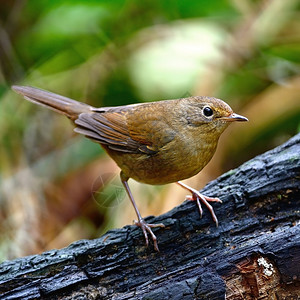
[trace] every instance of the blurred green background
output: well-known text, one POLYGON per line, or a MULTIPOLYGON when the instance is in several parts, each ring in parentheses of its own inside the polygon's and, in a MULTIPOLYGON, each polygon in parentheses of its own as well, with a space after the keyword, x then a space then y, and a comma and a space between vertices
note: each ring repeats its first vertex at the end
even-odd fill
MULTIPOLYGON (((131 224, 135 216, 131 205, 123 192, 118 176, 119 170, 98 145, 74 133, 72 124, 66 118, 46 109, 29 103, 11 91, 10 86, 16 84, 36 86, 97 106, 108 106, 176 98, 192 95, 207 95, 221 98, 230 104, 235 111, 248 117, 251 122, 232 125, 222 137, 215 157, 201 173, 187 182, 198 189, 213 178, 255 156, 282 143, 300 131, 300 3, 295 0, 252 1, 248 0, 191 1, 167 0, 126 1, 122 0, 68 0, 31 0, 5 1, 0 3, 0 237, 0 261, 64 246, 78 239, 97 237, 110 228, 131 224)), ((163 213, 183 201, 185 194, 175 185, 156 187, 139 184, 131 180, 130 184, 143 216, 163 213)))

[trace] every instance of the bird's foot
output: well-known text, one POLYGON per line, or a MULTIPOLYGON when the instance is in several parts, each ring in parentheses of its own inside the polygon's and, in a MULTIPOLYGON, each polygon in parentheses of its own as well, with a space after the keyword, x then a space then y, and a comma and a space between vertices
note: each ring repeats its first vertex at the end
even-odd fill
POLYGON ((189 191, 193 194, 186 197, 187 200, 196 201, 199 210, 200 216, 201 218, 203 213, 201 202, 207 207, 211 214, 213 219, 216 224, 217 227, 218 225, 218 220, 214 212, 214 211, 213 207, 207 202, 217 202, 222 203, 222 201, 218 198, 213 198, 205 196, 195 189, 191 188, 189 188, 189 191))
POLYGON ((157 243, 157 239, 155 235, 152 231, 151 228, 159 227, 164 228, 165 226, 165 225, 161 223, 159 224, 152 224, 146 223, 144 219, 142 218, 138 220, 140 221, 134 221, 135 225, 136 225, 142 229, 145 238, 146 244, 147 248, 148 247, 149 241, 147 232, 149 233, 153 241, 154 246, 155 250, 159 252, 158 244, 157 243))

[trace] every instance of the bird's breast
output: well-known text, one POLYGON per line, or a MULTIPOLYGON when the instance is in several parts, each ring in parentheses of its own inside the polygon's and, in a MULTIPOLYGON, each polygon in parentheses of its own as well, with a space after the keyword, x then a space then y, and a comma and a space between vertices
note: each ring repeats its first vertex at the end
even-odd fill
POLYGON ((127 176, 140 182, 157 185, 170 183, 185 179, 194 176, 203 169, 213 156, 217 145, 217 141, 208 143, 200 139, 198 140, 192 140, 187 137, 182 138, 178 137, 161 149, 154 155, 123 153, 119 153, 109 152, 110 156, 116 161, 119 166, 127 176))

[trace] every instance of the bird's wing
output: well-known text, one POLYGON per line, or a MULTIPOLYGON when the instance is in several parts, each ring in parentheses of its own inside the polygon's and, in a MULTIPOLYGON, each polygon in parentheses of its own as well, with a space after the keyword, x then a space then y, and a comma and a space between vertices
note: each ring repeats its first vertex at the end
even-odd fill
POLYGON ((153 111, 144 108, 142 104, 141 105, 133 106, 110 109, 96 109, 95 112, 84 113, 80 114, 78 118, 75 122, 77 126, 74 130, 78 133, 82 134, 101 144, 105 145, 112 150, 128 153, 144 153, 150 155, 156 154, 159 150, 163 146, 174 138, 174 134, 170 130, 166 129, 164 130, 165 134, 161 134, 163 125, 160 114, 153 114, 153 111))

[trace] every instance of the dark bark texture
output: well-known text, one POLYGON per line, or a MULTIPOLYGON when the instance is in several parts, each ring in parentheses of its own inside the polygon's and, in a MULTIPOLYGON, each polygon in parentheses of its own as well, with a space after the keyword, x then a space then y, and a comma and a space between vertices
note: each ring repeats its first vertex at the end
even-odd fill
POLYGON ((187 299, 300 299, 300 172, 300 133, 286 143, 247 162, 236 169, 228 172, 206 186, 202 191, 205 195, 222 198, 223 204, 213 203, 220 226, 216 228, 208 211, 204 208, 203 218, 199 218, 199 213, 195 203, 187 201, 162 216, 146 218, 149 223, 165 223, 166 229, 157 228, 153 230, 158 237, 160 252, 155 252, 151 243, 146 249, 141 230, 133 225, 110 231, 97 240, 80 240, 61 250, 52 250, 45 253, 5 262, 0 265, 0 299, 187 299))

